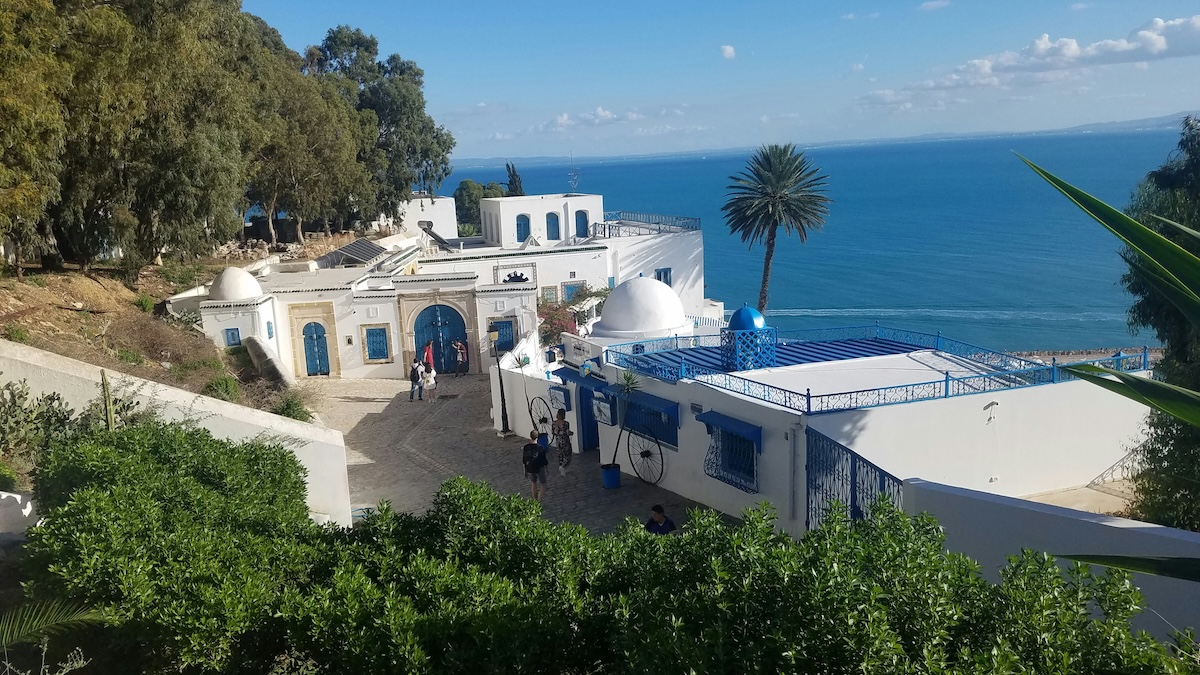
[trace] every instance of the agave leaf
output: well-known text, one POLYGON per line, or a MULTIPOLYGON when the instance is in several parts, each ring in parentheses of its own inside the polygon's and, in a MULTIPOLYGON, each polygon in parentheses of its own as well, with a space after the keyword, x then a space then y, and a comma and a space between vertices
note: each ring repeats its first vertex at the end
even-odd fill
POLYGON ((1154 270, 1157 275, 1189 294, 1196 303, 1200 304, 1200 259, 1152 229, 1141 224, 1100 200, 1060 179, 1025 158, 1018 155, 1028 166, 1136 252, 1147 267, 1154 270))
POLYGON ((99 611, 76 604, 49 601, 45 602, 28 603, 0 615, 0 646, 5 647, 20 643, 35 642, 43 638, 62 633, 77 627, 101 623, 104 619, 99 611))
POLYGON ((1193 325, 1200 327, 1200 302, 1169 280, 1164 278, 1155 272, 1155 270, 1145 265, 1142 258, 1134 255, 1126 257, 1126 261, 1137 275, 1174 305, 1193 325))
POLYGON ((1090 564, 1103 565, 1109 567, 1196 582, 1200 582, 1200 558, 1144 556, 1104 555, 1062 555, 1058 557, 1090 564))
POLYGON ((1150 214, 1151 217, 1195 239, 1200 240, 1200 232, 1190 228, 1175 221, 1153 214, 1150 214))
POLYGON ((1064 370, 1076 376, 1163 412, 1200 428, 1200 393, 1170 384, 1135 375, 1097 366, 1086 365, 1064 366, 1064 370))

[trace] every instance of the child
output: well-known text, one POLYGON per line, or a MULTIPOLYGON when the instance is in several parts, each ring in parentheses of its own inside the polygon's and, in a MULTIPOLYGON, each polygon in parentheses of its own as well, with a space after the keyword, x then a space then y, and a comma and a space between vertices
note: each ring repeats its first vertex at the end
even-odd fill
POLYGON ((431 363, 426 363, 423 378, 423 386, 425 393, 428 393, 431 401, 437 400, 436 381, 436 373, 431 363))

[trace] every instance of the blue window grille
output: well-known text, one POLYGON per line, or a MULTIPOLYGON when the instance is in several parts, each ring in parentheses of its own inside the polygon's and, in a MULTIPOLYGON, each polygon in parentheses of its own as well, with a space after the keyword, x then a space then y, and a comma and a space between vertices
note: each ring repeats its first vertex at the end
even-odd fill
POLYGON ((806 530, 818 528, 829 510, 836 504, 847 510, 851 519, 860 520, 868 516, 870 508, 881 498, 886 498, 896 507, 902 506, 902 482, 848 448, 808 426, 806 430, 806 497, 807 503, 806 530))
POLYGON ((759 492, 758 469, 758 456, 761 452, 761 427, 709 410, 696 416, 697 421, 705 423, 710 439, 710 445, 705 458, 705 474, 753 495, 759 492))
POLYGON ((524 213, 516 217, 516 238, 519 243, 525 241, 530 235, 530 217, 524 213))
POLYGON ((583 210, 577 210, 575 213, 575 236, 579 238, 587 238, 589 235, 589 217, 587 212, 583 210))
POLYGON ((587 284, 584 282, 580 282, 576 283, 563 283, 563 298, 564 302, 571 302, 575 297, 583 288, 587 284))
POLYGON ((657 268, 655 271, 655 279, 669 286, 672 286, 672 268, 657 268))
POLYGON ((272 321, 266 321, 266 330, 268 339, 273 338, 274 336, 274 329, 272 321))
POLYGON ((676 421, 666 413, 633 400, 625 401, 625 416, 623 422, 625 428, 630 431, 635 432, 643 425, 653 432, 658 441, 664 444, 678 447, 678 429, 676 421))
POLYGON ((546 216, 546 222, 547 240, 561 240, 560 223, 558 213, 548 213, 546 216))
POLYGON ((365 330, 365 339, 367 351, 367 359, 373 361, 380 361, 390 359, 390 350, 388 336, 386 328, 369 328, 365 330))
POLYGON ((228 347, 239 346, 241 343, 239 328, 229 328, 224 330, 225 344, 228 347))
POLYGON ((513 321, 509 320, 497 320, 492 325, 498 334, 498 338, 495 347, 500 352, 504 352, 511 351, 515 345, 515 327, 513 321))

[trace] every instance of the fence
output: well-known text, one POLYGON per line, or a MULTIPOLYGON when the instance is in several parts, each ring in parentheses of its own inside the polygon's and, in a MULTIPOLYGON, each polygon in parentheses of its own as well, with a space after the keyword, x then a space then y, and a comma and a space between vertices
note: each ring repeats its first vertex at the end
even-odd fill
POLYGON ((606 236, 613 237, 671 233, 687 231, 699 231, 700 227, 700 218, 652 214, 629 211, 610 211, 604 213, 604 221, 603 226, 606 232, 606 236))
POLYGON ((883 497, 898 507, 902 507, 902 482, 898 479, 837 442, 811 428, 806 428, 806 485, 807 501, 806 530, 818 528, 828 511, 837 505, 847 509, 850 517, 856 521, 867 517, 870 507, 883 497))
POLYGON ((848 328, 779 331, 779 341, 824 341, 858 339, 884 339, 911 345, 918 349, 934 349, 995 368, 995 372, 954 377, 948 373, 940 380, 852 391, 813 395, 810 390, 800 392, 769 385, 693 362, 688 362, 686 349, 697 347, 720 347, 720 335, 672 337, 613 345, 605 350, 608 363, 671 383, 684 379, 691 379, 807 414, 850 410, 1070 381, 1077 378, 1064 368, 1077 365, 1097 365, 1123 372, 1148 371, 1150 366, 1148 348, 1134 354, 1119 354, 1106 359, 1066 364, 1043 364, 936 335, 876 326, 848 328), (650 354, 681 350, 678 362, 647 358, 650 354))

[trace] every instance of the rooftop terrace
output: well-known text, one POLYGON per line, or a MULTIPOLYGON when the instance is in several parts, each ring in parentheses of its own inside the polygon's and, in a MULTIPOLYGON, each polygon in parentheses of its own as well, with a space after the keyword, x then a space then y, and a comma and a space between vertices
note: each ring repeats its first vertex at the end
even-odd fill
POLYGON ((610 237, 634 236, 696 231, 700 231, 700 219, 692 217, 663 215, 629 211, 605 211, 604 216, 604 223, 593 225, 593 236, 610 237))
MULTIPOLYGON (((840 411, 1055 383, 1076 378, 1061 367, 1074 364, 1045 364, 936 335, 877 326, 775 332, 775 367, 734 371, 725 367, 720 335, 668 338, 611 345, 605 349, 606 362, 667 382, 690 379, 807 414, 840 411)), ((1128 372, 1148 370, 1149 362, 1147 352, 1123 355, 1089 362, 1128 372)))

